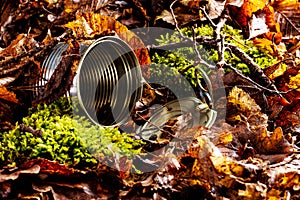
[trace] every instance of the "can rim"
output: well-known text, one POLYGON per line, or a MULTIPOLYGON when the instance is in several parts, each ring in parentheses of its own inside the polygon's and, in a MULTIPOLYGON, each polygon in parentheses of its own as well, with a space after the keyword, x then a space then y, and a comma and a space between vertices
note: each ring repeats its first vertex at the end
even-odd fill
MULTIPOLYGON (((130 69, 135 68, 136 76, 139 80, 137 81, 142 82, 143 78, 138 59, 133 50, 129 45, 118 37, 116 36, 105 36, 96 40, 91 44, 90 44, 84 52, 80 60, 76 71, 77 73, 74 79, 73 83, 73 87, 77 88, 76 89, 78 101, 85 114, 93 123, 98 125, 102 127, 115 127, 120 125, 124 123, 124 122, 129 119, 127 117, 123 119, 118 120, 115 124, 109 125, 104 125, 94 120, 87 110, 82 100, 82 95, 80 90, 79 87, 81 83, 79 78, 81 73, 82 66, 87 56, 92 49, 98 45, 104 42, 109 42, 117 44, 121 46, 127 50, 128 51, 123 53, 128 53, 132 59, 133 63, 130 63, 134 65, 135 66, 130 66, 130 69)), ((136 101, 140 98, 142 97, 142 83, 137 89, 135 92, 135 99, 136 101)), ((126 69, 128 68, 127 64, 125 64, 125 73, 130 73, 130 70, 126 69)), ((131 113, 134 108, 134 106, 131 107, 133 108, 129 108, 129 113, 131 113)))
POLYGON ((148 121, 137 129, 137 134, 141 135, 142 139, 155 143, 155 140, 150 139, 152 135, 156 135, 158 139, 162 133, 161 130, 153 131, 151 127, 156 127, 162 128, 160 127, 173 118, 178 117, 184 114, 192 113, 192 127, 199 126, 203 126, 209 128, 212 126, 216 118, 217 114, 215 110, 209 108, 207 104, 203 102, 198 98, 194 97, 185 97, 183 98, 177 99, 169 102, 165 104, 161 107, 150 117, 148 121), (205 115, 207 119, 205 119, 200 115, 205 115), (193 115, 193 113, 198 115, 198 116, 193 115), (148 128, 150 132, 147 131, 148 128))

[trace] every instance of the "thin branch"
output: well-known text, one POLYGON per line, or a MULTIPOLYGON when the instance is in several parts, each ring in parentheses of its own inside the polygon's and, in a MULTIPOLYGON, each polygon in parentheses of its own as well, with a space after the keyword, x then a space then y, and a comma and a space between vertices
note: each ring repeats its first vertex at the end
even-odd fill
MULTIPOLYGON (((204 60, 202 58, 199 51, 198 52, 197 44, 198 46, 195 33, 194 27, 192 27, 193 33, 193 48, 196 53, 197 57, 198 57, 198 61, 195 62, 195 64, 200 64, 204 65, 210 69, 215 69, 215 66, 213 66, 208 63, 204 60)), ((199 68, 197 69, 201 70, 201 73, 204 74, 206 73, 202 70, 204 69, 199 68)), ((210 79, 206 80, 207 81, 210 79)))
POLYGON ((249 68, 251 71, 251 75, 255 77, 259 77, 260 79, 260 84, 261 84, 266 87, 272 88, 272 90, 277 91, 278 95, 282 97, 277 88, 271 81, 264 73, 258 64, 248 55, 238 47, 234 45, 229 43, 225 43, 225 47, 227 47, 231 49, 231 51, 245 63, 246 63, 249 68))
POLYGON ((286 20, 287 20, 294 29, 300 34, 300 31, 290 19, 283 13, 279 11, 279 12, 285 19, 286 20))
POLYGON ((281 92, 280 92, 276 89, 277 90, 271 89, 270 89, 259 84, 254 81, 248 77, 247 77, 240 72, 240 71, 233 67, 229 64, 226 64, 226 68, 227 67, 230 69, 239 76, 244 79, 248 81, 252 84, 259 88, 259 89, 264 90, 268 92, 273 94, 274 93, 278 94, 281 98, 282 97, 281 92))
POLYGON ((170 9, 173 20, 174 20, 175 26, 177 30, 183 39, 184 37, 185 39, 185 37, 180 30, 180 28, 179 28, 177 20, 173 9, 173 5, 179 0, 174 0, 170 5, 170 9))
MULTIPOLYGON (((184 36, 186 38, 182 40, 182 41, 174 43, 172 43, 161 45, 149 45, 148 44, 147 49, 157 49, 168 50, 172 50, 177 48, 188 47, 192 46, 194 43, 194 41, 189 38, 187 38, 184 36)), ((195 39, 198 44, 202 44, 210 46, 214 46, 215 43, 219 41, 213 38, 211 38, 207 36, 199 36, 195 37, 195 39)))
POLYGON ((205 16, 209 21, 214 28, 218 27, 217 26, 212 20, 207 13, 208 12, 206 12, 204 7, 200 7, 200 9, 203 13, 205 16))
POLYGON ((220 40, 217 42, 218 48, 218 61, 217 65, 219 68, 223 66, 226 63, 225 60, 224 56, 225 52, 225 45, 224 47, 225 39, 225 35, 221 34, 221 30, 222 30, 227 20, 227 19, 226 15, 222 15, 219 22, 216 26, 216 28, 215 32, 217 40, 220 40))

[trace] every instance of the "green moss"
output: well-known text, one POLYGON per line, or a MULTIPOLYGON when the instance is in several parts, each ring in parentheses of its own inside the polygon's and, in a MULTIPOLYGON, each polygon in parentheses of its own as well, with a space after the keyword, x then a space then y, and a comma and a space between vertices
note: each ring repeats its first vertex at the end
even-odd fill
MULTIPOLYGON (((194 71, 196 67, 201 67, 209 73, 205 66, 194 66, 194 60, 197 59, 193 47, 183 47, 177 49, 173 51, 165 52, 157 52, 153 54, 152 59, 154 63, 161 64, 175 69, 179 72, 183 74, 192 84, 195 84, 195 73, 194 71)), ((235 29, 229 25, 225 25, 222 34, 225 34, 225 42, 233 44, 239 47, 247 54, 262 68, 267 67, 279 62, 276 58, 272 56, 266 51, 255 46, 251 40, 245 40, 242 35, 241 30, 235 29)), ((218 54, 217 49, 207 45, 198 45, 198 50, 203 60, 213 65, 218 62, 218 54)), ((250 71, 247 65, 240 60, 236 55, 232 54, 228 51, 225 51, 224 58, 227 63, 240 70, 245 74, 250 74, 250 71)), ((167 34, 161 37, 156 41, 161 45, 165 45, 171 43, 176 43, 180 42, 180 35, 176 32, 173 34, 167 34)), ((214 34, 213 28, 209 25, 203 25, 194 29, 196 36, 206 36, 209 38, 213 38, 214 34)), ((181 28, 182 33, 190 37, 194 34, 191 28, 181 28)), ((155 68, 151 72, 152 76, 158 73, 155 68)), ((171 73, 170 75, 165 75, 168 76, 172 77, 171 73)))
POLYGON ((62 98, 57 101, 49 105, 40 105, 36 108, 30 110, 30 114, 22 120, 24 124, 42 132, 41 138, 30 133, 21 131, 17 123, 15 129, 5 132, 0 135, 0 166, 8 165, 13 166, 32 158, 44 158, 57 161, 61 163, 66 163, 73 166, 93 166, 98 162, 96 158, 105 160, 106 156, 111 156, 114 152, 118 152, 122 156, 133 156, 140 153, 141 148, 144 143, 140 140, 134 140, 131 134, 124 133, 120 133, 118 129, 104 128, 93 124, 83 117, 73 117, 71 104, 68 98, 62 98))

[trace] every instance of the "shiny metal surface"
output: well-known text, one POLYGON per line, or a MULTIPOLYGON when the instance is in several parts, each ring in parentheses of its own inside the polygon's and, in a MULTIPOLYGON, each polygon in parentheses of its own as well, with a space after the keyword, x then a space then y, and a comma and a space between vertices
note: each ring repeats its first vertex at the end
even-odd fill
MULTIPOLYGON (((94 123, 103 126, 115 126, 127 120, 132 109, 136 101, 142 96, 142 87, 141 83, 143 79, 139 63, 133 51, 127 43, 116 37, 112 36, 106 36, 94 41, 89 45, 81 44, 80 48, 81 54, 81 59, 78 65, 77 70, 70 93, 72 97, 77 96, 81 108, 86 116, 90 118, 94 123), (122 86, 115 87, 122 78, 122 86)), ((42 64, 42 79, 37 83, 37 88, 43 89, 47 82, 51 77, 55 69, 61 61, 61 55, 69 46, 64 43, 59 43, 53 50, 42 64)), ((37 91, 35 95, 39 95, 37 91)))
POLYGON ((142 138, 149 141, 154 142, 152 138, 159 139, 163 132, 163 128, 169 120, 185 115, 185 114, 190 115, 190 119, 182 123, 187 123, 187 128, 192 128, 198 126, 203 126, 209 128, 211 127, 215 120, 217 115, 216 111, 210 109, 208 105, 197 98, 193 97, 188 97, 186 98, 178 99, 170 102, 164 105, 155 112, 145 124, 138 129, 137 133, 141 135, 142 138))

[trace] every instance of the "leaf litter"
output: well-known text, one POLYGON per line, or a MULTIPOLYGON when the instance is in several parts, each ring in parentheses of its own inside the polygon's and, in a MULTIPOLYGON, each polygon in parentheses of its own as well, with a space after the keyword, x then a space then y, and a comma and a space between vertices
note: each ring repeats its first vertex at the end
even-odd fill
MULTIPOLYGON (((29 161, 14 168, 4 167, 0 173, 0 194, 3 199, 139 199, 219 199, 300 199, 299 186, 300 171, 299 155, 300 127, 299 86, 298 79, 299 71, 297 62, 296 66, 289 64, 285 67, 278 65, 265 70, 266 74, 284 94, 287 103, 275 95, 267 95, 267 99, 270 115, 258 104, 254 94, 238 86, 228 87, 226 121, 217 122, 212 128, 198 127, 184 131, 180 128, 185 122, 183 118, 178 118, 168 124, 174 136, 192 137, 192 141, 187 151, 180 155, 160 147, 165 145, 164 141, 144 147, 152 150, 159 147, 161 152, 148 158, 141 156, 137 158, 147 167, 159 166, 155 171, 146 173, 130 173, 135 161, 119 157, 119 171, 108 167, 100 163, 94 168, 77 169, 63 164, 41 158, 29 161), (178 129, 174 128, 174 124, 180 125, 178 129)), ((114 17, 99 14, 109 11, 110 6, 117 5, 117 1, 112 1, 110 5, 93 4, 99 13, 89 12, 94 8, 82 9, 91 5, 89 1, 80 1, 76 3, 69 1, 23 1, 11 12, 11 7, 7 0, 0 3, 2 13, 1 20, 1 32, 0 73, 0 111, 1 123, 8 125, 15 120, 16 109, 25 105, 24 86, 28 87, 33 79, 38 79, 32 71, 39 71, 41 62, 57 41, 66 40, 71 46, 63 53, 66 55, 36 103, 52 102, 67 91, 75 74, 74 68, 78 60, 78 40, 93 39, 102 35, 117 33, 134 48, 140 63, 144 66, 143 72, 145 77, 149 76, 147 65, 150 64, 150 56, 142 41, 123 24, 136 25, 135 16, 128 18, 123 13, 111 12, 124 23, 118 22, 114 17), (27 20, 31 29, 21 30, 17 30, 23 19, 27 20), (24 77, 20 71, 30 74, 30 78, 24 77)), ((277 39, 281 41, 278 25, 270 19, 274 14, 271 7, 263 1, 228 1, 220 6, 241 7, 238 23, 251 27, 250 18, 259 17, 274 34, 271 39, 267 34, 261 38, 257 38, 256 42, 270 52, 274 50, 272 40, 277 39), (263 13, 263 17, 256 15, 259 11, 263 13)), ((181 1, 182 7, 178 6, 175 11, 183 25, 193 20, 199 20, 199 1, 181 1), (194 9, 192 15, 183 14, 188 8, 194 9)), ((129 1, 125 6, 131 5, 142 18, 147 21, 148 10, 138 1, 129 1)), ((162 8, 162 14, 151 20, 161 20, 174 25, 172 15, 162 8)), ((159 101, 160 96, 150 91, 144 100, 151 102, 154 98, 159 101)), ((253 85, 246 81, 237 79, 237 85, 253 85)), ((274 8, 285 4, 285 0, 273 3, 274 8)), ((218 18, 220 11, 210 14, 211 18, 218 18)), ((224 71, 220 71, 218 75, 225 79, 224 71)), ((244 30, 251 37, 255 37, 250 28, 250 33, 244 30)), ((230 79, 226 79, 227 85, 231 85, 230 79)), ((134 11, 126 8, 127 14, 134 11)), ((211 0, 209 6, 216 2, 211 0)), ((166 135, 166 143, 170 139, 166 135)), ((268 33, 264 30, 260 34, 268 33)), ((180 149, 180 145, 173 147, 180 149)))

